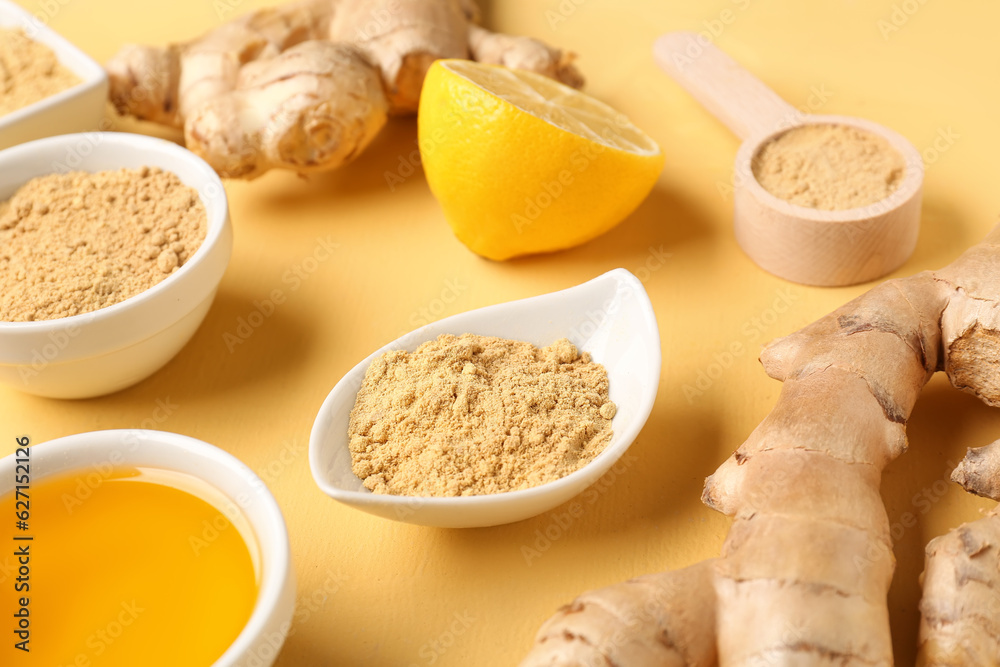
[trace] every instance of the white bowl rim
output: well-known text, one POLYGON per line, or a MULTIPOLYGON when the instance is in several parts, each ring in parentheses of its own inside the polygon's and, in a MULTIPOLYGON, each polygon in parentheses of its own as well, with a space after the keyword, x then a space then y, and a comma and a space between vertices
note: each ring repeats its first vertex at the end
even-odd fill
MULTIPOLYGON (((228 665, 250 650, 258 637, 265 630, 269 617, 279 605, 292 562, 287 527, 278 503, 264 482, 243 462, 220 448, 193 437, 166 431, 143 429, 113 429, 84 432, 65 436, 31 445, 31 451, 39 447, 58 451, 78 450, 92 443, 105 444, 119 441, 126 435, 141 438, 144 451, 152 446, 172 450, 182 457, 195 456, 209 460, 230 470, 235 478, 239 478, 251 495, 260 502, 269 528, 279 539, 265 543, 260 540, 256 527, 251 521, 261 558, 260 584, 253 611, 240 633, 217 660, 216 665, 228 665)), ((237 501, 194 472, 185 471, 190 475, 213 487, 239 506, 237 501)), ((0 459, 0 465, 5 465, 13 460, 17 454, 13 453, 0 459)), ((44 478, 46 474, 32 475, 32 484, 44 478)))
MULTIPOLYGON (((325 493, 336 500, 346 500, 353 505, 412 506, 416 503, 422 506, 443 508, 456 505, 477 507, 504 504, 516 499, 529 500, 538 496, 546 496, 564 487, 575 485, 578 481, 590 475, 608 459, 615 461, 630 447, 647 421, 655 402, 662 363, 662 351, 658 346, 654 351, 655 358, 650 358, 651 380, 654 391, 644 395, 642 402, 637 403, 636 418, 629 429, 616 434, 617 442, 608 446, 586 465, 570 474, 543 484, 525 489, 493 494, 451 497, 417 496, 382 494, 346 490, 328 483, 325 476, 320 473, 319 447, 312 444, 322 442, 324 435, 320 430, 323 416, 330 412, 340 384, 368 367, 375 358, 389 350, 396 349, 397 338, 383 346, 350 369, 330 391, 317 414, 310 436, 309 458, 313 478, 325 493)), ((611 280, 627 284, 641 299, 645 325, 652 328, 655 339, 660 340, 654 309, 642 284, 636 276, 624 268, 618 268, 606 272, 588 281, 565 289, 493 305, 504 305, 557 295, 598 281, 611 280)), ((467 311, 422 326, 403 336, 423 340, 422 333, 431 328, 436 329, 447 324, 449 320, 465 315, 467 311)), ((595 482, 600 477, 596 477, 587 484, 595 482)))
MULTIPOLYGON (((18 18, 22 23, 33 25, 37 30, 42 40, 28 34, 28 38, 40 43, 54 51, 60 63, 80 78, 78 83, 35 102, 7 113, 0 115, 0 129, 16 124, 46 108, 58 105, 86 89, 101 85, 109 79, 103 67, 69 40, 53 29, 31 12, 9 0, 0 0, 0 16, 7 13, 18 18), (60 56, 64 54, 72 56, 74 62, 68 62, 60 56)), ((0 28, 9 28, 9 25, 0 25, 0 28)))
POLYGON ((229 219, 228 202, 221 178, 204 160, 187 149, 170 141, 150 136, 121 132, 87 132, 48 137, 0 150, 0 168, 7 161, 15 162, 24 156, 84 138, 97 136, 101 139, 94 150, 158 151, 190 162, 192 168, 208 178, 206 187, 196 188, 206 210, 207 227, 206 236, 194 254, 175 272, 155 285, 118 303, 97 310, 62 318, 24 322, 12 322, 0 321, 0 335, 5 331, 24 331, 30 329, 42 334, 111 318, 121 312, 158 296, 205 259, 211 248, 221 240, 229 219))

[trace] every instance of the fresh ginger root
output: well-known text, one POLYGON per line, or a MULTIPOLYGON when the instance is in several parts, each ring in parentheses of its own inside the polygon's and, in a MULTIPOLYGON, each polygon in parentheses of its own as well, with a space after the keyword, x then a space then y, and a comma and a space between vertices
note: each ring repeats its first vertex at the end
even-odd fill
POLYGON ((378 76, 354 47, 322 41, 306 41, 291 47, 272 59, 251 62, 240 69, 237 88, 229 93, 208 99, 186 118, 185 133, 188 148, 205 158, 220 173, 228 176, 250 178, 272 167, 287 167, 305 173, 346 163, 368 144, 385 123, 387 107, 378 76))
POLYGON ((107 65, 111 85, 110 98, 120 113, 184 130, 186 144, 224 176, 252 179, 270 168, 285 168, 304 173, 334 169, 358 155, 384 126, 388 114, 415 114, 424 77, 430 64, 438 58, 473 58, 483 62, 536 71, 578 88, 583 82, 569 55, 529 38, 492 33, 475 24, 479 12, 471 0, 301 0, 288 5, 253 12, 221 26, 192 41, 162 48, 127 44, 107 65))
POLYGON ((709 667, 716 664, 715 617, 715 598, 705 594, 713 585, 713 561, 707 560, 682 570, 647 575, 582 595, 547 621, 538 632, 535 647, 522 663, 521 667, 553 667, 567 665, 602 667, 709 667))
MULTIPOLYGON (((656 627, 646 630, 687 657, 681 662, 665 662, 656 643, 631 643, 627 661, 606 638, 610 632, 592 609, 617 608, 618 630, 624 634, 647 601, 641 596, 624 596, 619 585, 587 593, 544 626, 523 666, 571 666, 637 667, 669 664, 712 665, 712 658, 687 631, 685 612, 714 608, 715 624, 706 619, 703 630, 712 633, 719 665, 892 666, 887 594, 894 566, 888 519, 878 492, 882 468, 906 449, 905 425, 921 389, 936 371, 944 369, 955 386, 973 393, 990 405, 1000 405, 1000 383, 995 374, 997 339, 1000 334, 1000 231, 998 227, 944 270, 888 281, 800 331, 769 344, 760 358, 768 375, 784 382, 777 405, 746 441, 706 482, 703 500, 710 506, 735 517, 720 558, 714 561, 707 585, 693 587, 681 598, 662 598, 656 627)), ((997 664, 989 661, 941 664, 997 664)))
MULTIPOLYGON (((918 664, 928 667, 1000 666, 1000 505, 981 519, 961 526, 931 541, 927 548, 921 606, 920 649, 918 664)), ((1000 440, 987 446, 971 450, 953 473, 951 478, 972 493, 1000 501, 1000 440)))

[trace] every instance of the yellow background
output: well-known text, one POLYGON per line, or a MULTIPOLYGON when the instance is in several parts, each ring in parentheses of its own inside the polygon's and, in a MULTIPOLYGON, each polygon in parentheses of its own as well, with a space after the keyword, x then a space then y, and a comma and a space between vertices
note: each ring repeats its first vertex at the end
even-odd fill
MULTIPOLYGON (((729 522, 700 504, 701 482, 749 433, 774 404, 780 385, 766 377, 755 359, 759 344, 799 328, 867 288, 820 289, 793 285, 758 270, 738 249, 731 230, 731 199, 725 191, 738 141, 652 64, 651 43, 658 34, 673 29, 716 30, 715 41, 797 107, 826 95, 816 112, 865 116, 902 132, 928 157, 922 233, 915 253, 897 275, 942 266, 984 235, 997 218, 998 85, 1000 8, 983 2, 738 0, 667 2, 660 0, 513 0, 491 4, 486 18, 494 28, 536 36, 577 52, 589 92, 625 113, 664 147, 666 167, 649 199, 623 224, 599 240, 565 253, 497 264, 473 255, 454 239, 419 169, 391 191, 386 180, 416 148, 413 119, 394 120, 366 153, 342 171, 308 179, 272 172, 252 184, 228 183, 236 236, 234 256, 211 312, 191 343, 167 367, 134 388, 86 402, 46 400, 0 388, 0 421, 5 451, 13 451, 15 434, 29 433, 35 442, 86 430, 153 426, 158 400, 175 406, 155 427, 198 437, 235 454, 263 476, 285 511, 298 576, 300 609, 279 665, 512 665, 525 653, 540 622, 579 592, 646 572, 679 567, 718 553, 729 522), (357 361, 424 320, 571 286, 621 265, 643 278, 660 320, 663 375, 651 419, 623 462, 581 517, 559 523, 564 508, 513 525, 475 530, 430 529, 378 519, 337 504, 318 491, 309 474, 306 450, 312 419, 328 391, 357 361), (276 288, 288 299, 231 354, 223 338, 276 288), (340 247, 295 290, 288 275, 327 237, 340 247), (750 351, 734 357, 701 396, 683 393, 736 341, 750 351), (557 537, 529 566, 521 552, 547 531, 557 537)), ((1000 437, 1000 416, 937 377, 925 391, 908 426, 912 450, 886 470, 884 494, 892 521, 909 511, 919 515, 918 526, 903 530, 895 546, 899 565, 890 596, 898 664, 913 664, 923 544, 988 505, 941 481, 966 450, 1000 437)), ((23 0, 23 4, 102 63, 125 42, 162 43, 194 36, 228 16, 265 4, 251 0, 23 0)))

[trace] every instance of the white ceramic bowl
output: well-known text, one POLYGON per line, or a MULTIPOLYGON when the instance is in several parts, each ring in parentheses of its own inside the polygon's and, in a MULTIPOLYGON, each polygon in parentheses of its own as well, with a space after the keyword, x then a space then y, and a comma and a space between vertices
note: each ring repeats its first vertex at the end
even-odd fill
POLYGON ((113 392, 139 382, 166 364, 190 339, 207 313, 230 258, 232 247, 232 232, 225 192, 219 177, 205 162, 186 149, 165 140, 125 133, 88 133, 47 138, 0 151, 0 201, 7 199, 27 180, 50 173, 78 170, 92 172, 154 165, 174 173, 187 185, 197 190, 206 210, 208 221, 207 236, 198 250, 179 270, 148 290, 112 306, 89 313, 53 320, 30 322, 0 322, 0 382, 29 393, 58 398, 84 398, 113 392))
MULTIPOLYGON (((243 535, 244 539, 253 539, 260 557, 258 598, 247 624, 231 646, 216 663, 214 667, 267 667, 273 663, 287 635, 295 605, 295 579, 286 527, 279 507, 264 483, 251 469, 226 452, 194 438, 167 432, 137 429, 89 432, 63 437, 30 447, 31 484, 36 484, 47 477, 76 470, 91 474, 96 466, 144 467, 184 473, 202 480, 222 494, 227 506, 218 508, 231 517, 237 507, 253 535, 243 535)), ((15 454, 0 459, 0 494, 10 493, 14 488, 15 454)))
POLYGON ((572 289, 470 311, 426 325, 378 350, 348 372, 328 395, 316 418, 310 438, 310 463, 313 476, 322 490, 336 500, 374 515, 416 524, 446 527, 480 527, 514 522, 548 511, 580 493, 608 470, 631 445, 650 414, 658 387, 661 363, 660 337, 653 308, 639 280, 625 269, 616 269, 572 289), (388 350, 415 350, 420 344, 445 333, 456 334, 471 333, 525 341, 543 347, 564 336, 607 368, 610 398, 619 409, 612 422, 613 436, 606 449, 585 467, 565 477, 530 489, 480 496, 429 498, 373 494, 352 471, 347 433, 350 413, 369 364, 388 350))
MULTIPOLYGON (((103 68, 79 49, 48 27, 44 21, 9 0, 0 0, 0 28, 24 30, 28 37, 50 48, 63 66, 70 70, 82 81, 78 84, 49 97, 0 117, 0 149, 37 139, 57 135, 99 129, 104 118, 108 94, 108 78, 103 68)), ((41 5, 54 5, 61 9, 65 2, 50 2, 41 5)))

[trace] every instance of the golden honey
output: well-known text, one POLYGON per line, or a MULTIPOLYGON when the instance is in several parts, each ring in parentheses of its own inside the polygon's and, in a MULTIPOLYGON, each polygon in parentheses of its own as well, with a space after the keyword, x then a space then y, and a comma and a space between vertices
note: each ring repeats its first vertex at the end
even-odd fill
POLYGON ((259 559, 250 529, 236 507, 205 483, 186 475, 151 469, 103 470, 96 468, 34 482, 29 490, 30 514, 26 529, 17 529, 14 493, 0 498, 0 521, 9 525, 0 531, 0 608, 3 623, 0 664, 47 667, 176 666, 195 667, 211 665, 233 642, 249 618, 257 596, 259 559))

